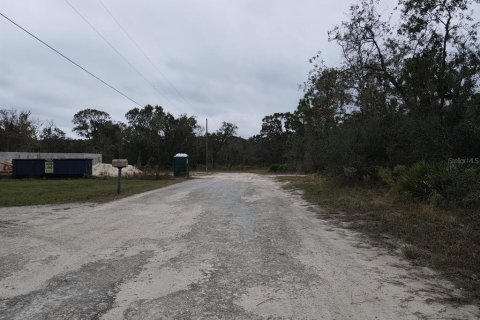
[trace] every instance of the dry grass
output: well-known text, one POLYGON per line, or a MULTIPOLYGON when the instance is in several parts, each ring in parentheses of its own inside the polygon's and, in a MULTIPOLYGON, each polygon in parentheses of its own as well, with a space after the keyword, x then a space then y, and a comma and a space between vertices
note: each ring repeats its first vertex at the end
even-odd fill
POLYGON ((405 245, 401 248, 404 256, 408 259, 414 260, 418 258, 419 257, 419 253, 417 249, 413 246, 409 245, 405 245))
POLYGON ((349 226, 366 234, 378 243, 391 246, 397 244, 405 257, 420 265, 429 266, 441 271, 470 293, 472 298, 480 299, 480 216, 479 211, 457 208, 443 209, 426 203, 401 200, 394 195, 377 188, 362 186, 348 186, 322 177, 309 176, 305 177, 280 177, 279 179, 290 182, 285 187, 304 190, 304 197, 309 201, 326 209, 326 214, 321 218, 332 218, 343 222, 347 222, 349 226), (386 242, 385 238, 396 240, 386 242))

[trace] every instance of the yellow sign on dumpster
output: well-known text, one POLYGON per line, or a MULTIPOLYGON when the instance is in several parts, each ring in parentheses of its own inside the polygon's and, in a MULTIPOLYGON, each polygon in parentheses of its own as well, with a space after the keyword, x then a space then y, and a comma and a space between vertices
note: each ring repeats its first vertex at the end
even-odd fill
POLYGON ((53 161, 46 161, 45 164, 45 173, 48 174, 53 174, 54 172, 54 165, 53 161))

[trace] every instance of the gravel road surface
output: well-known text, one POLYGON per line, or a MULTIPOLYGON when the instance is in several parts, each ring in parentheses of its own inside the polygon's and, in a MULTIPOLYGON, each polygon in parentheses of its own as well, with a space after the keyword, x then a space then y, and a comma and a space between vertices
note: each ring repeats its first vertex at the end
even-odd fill
POLYGON ((329 222, 319 219, 315 212, 300 196, 284 190, 273 177, 250 174, 216 174, 105 204, 77 204, 7 208, 0 208, 0 319, 337 319, 479 319, 479 309, 472 305, 457 306, 449 302, 461 298, 461 292, 428 268, 412 267, 407 261, 382 249, 372 247, 358 234, 336 227, 329 222))

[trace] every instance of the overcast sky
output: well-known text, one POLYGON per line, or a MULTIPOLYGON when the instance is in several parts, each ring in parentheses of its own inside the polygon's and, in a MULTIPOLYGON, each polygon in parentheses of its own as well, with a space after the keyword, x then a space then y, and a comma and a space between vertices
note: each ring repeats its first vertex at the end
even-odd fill
MULTIPOLYGON (((153 62, 155 68, 122 31, 98 0, 67 0, 136 68, 134 69, 101 39, 64 0, 1 0, 0 11, 66 55, 143 105, 160 105, 175 116, 184 113, 195 116, 202 126, 209 118, 209 131, 217 130, 222 121, 235 122, 239 128, 238 132, 243 138, 259 133, 263 116, 277 112, 293 111, 302 93, 297 87, 305 80, 310 67, 308 60, 321 50, 326 63, 333 66, 339 62, 339 52, 335 44, 328 42, 327 31, 345 18, 352 0, 321 1, 317 0, 253 0, 153 1, 101 0, 112 14, 153 62)), ((31 111, 33 116, 43 121, 52 120, 70 136, 74 136, 71 132, 73 115, 81 109, 95 108, 108 112, 115 121, 125 121, 124 114, 136 105, 69 63, 11 24, 0 17, 0 107, 31 111)), ((396 0, 383 1, 393 8, 396 0)))

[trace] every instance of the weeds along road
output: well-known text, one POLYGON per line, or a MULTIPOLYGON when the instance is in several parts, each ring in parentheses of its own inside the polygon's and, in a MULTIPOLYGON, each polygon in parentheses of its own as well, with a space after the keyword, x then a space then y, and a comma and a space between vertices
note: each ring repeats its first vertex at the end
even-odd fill
POLYGON ((382 249, 370 247, 359 235, 334 227, 331 223, 316 218, 315 212, 297 195, 285 191, 272 177, 249 174, 218 174, 104 204, 94 205, 82 204, 9 208, 0 208, 0 319, 310 319, 478 319, 478 308, 471 305, 455 306, 446 302, 459 297, 458 291, 432 271, 413 267, 406 262, 382 249))

